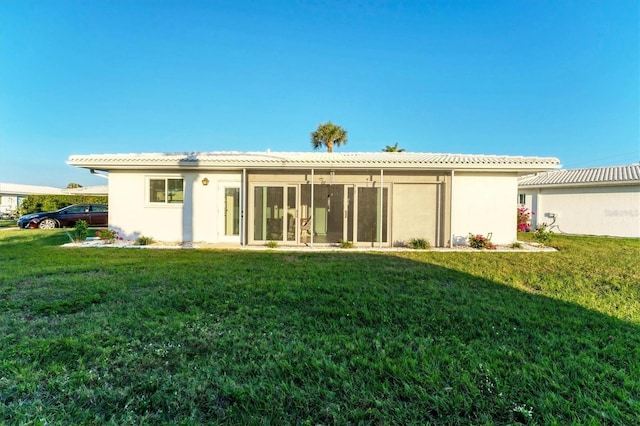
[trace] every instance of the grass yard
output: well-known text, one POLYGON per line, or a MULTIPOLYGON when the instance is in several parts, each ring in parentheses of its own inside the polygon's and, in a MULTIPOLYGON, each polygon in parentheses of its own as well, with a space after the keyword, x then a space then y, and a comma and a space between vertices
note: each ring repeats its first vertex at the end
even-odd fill
POLYGON ((0 228, 14 228, 18 229, 16 220, 6 219, 0 219, 0 228))
POLYGON ((69 240, 63 231, 1 231, 0 236, 0 424, 262 424, 285 425, 350 424, 636 424, 640 418, 640 239, 555 236, 551 244, 560 250, 554 253, 458 252, 417 251, 400 253, 350 252, 322 253, 266 251, 162 250, 59 247, 69 240))

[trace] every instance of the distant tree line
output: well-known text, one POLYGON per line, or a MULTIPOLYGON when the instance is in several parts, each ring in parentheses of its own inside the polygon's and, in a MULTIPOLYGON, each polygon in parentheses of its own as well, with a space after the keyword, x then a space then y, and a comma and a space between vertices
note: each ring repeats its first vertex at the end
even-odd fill
POLYGON ((18 215, 41 212, 54 211, 73 204, 88 203, 93 203, 108 204, 108 196, 74 195, 29 195, 22 200, 18 209, 18 215))

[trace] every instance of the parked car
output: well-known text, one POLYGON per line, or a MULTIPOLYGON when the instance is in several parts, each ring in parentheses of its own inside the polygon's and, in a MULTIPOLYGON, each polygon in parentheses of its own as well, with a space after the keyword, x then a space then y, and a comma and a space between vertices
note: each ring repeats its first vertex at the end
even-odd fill
POLYGON ((108 206, 103 204, 74 204, 53 212, 44 212, 28 214, 21 217, 17 221, 19 228, 24 229, 34 228, 47 229, 51 229, 61 227, 74 227, 78 220, 84 220, 91 226, 108 226, 108 206))

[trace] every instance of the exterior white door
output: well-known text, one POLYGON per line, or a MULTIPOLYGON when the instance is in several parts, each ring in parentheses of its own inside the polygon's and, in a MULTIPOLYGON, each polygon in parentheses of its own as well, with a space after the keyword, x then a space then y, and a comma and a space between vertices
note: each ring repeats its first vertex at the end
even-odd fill
POLYGON ((225 242, 240 243, 240 184, 221 183, 219 187, 220 200, 219 201, 219 242, 225 242))

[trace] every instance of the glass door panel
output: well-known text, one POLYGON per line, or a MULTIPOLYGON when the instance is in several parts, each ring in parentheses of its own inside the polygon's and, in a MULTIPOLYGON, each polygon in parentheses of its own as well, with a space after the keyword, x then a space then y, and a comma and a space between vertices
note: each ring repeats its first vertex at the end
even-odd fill
POLYGON ((240 211, 240 188, 236 187, 226 187, 224 191, 224 236, 239 236, 239 229, 240 221, 239 223, 240 211))
POLYGON ((299 242, 305 244, 309 243, 311 240, 311 224, 312 220, 311 207, 311 184, 301 184, 300 203, 300 216, 299 220, 300 226, 299 242))
POLYGON ((287 190, 287 241, 296 241, 296 224, 297 220, 296 199, 296 187, 288 187, 287 190))
POLYGON ((323 184, 317 185, 314 189, 314 204, 313 208, 314 212, 313 224, 314 242, 321 243, 338 243, 344 239, 345 203, 344 185, 335 185, 323 184))
POLYGON ((379 225, 382 222, 382 242, 387 242, 387 208, 388 192, 387 188, 383 188, 383 202, 381 207, 380 202, 380 188, 359 187, 358 190, 358 199, 357 204, 358 208, 357 219, 357 242, 378 242, 380 230, 379 225))
POLYGON ((254 240, 260 240, 283 241, 283 225, 285 213, 284 202, 284 188, 278 187, 258 186, 254 188, 254 240))

